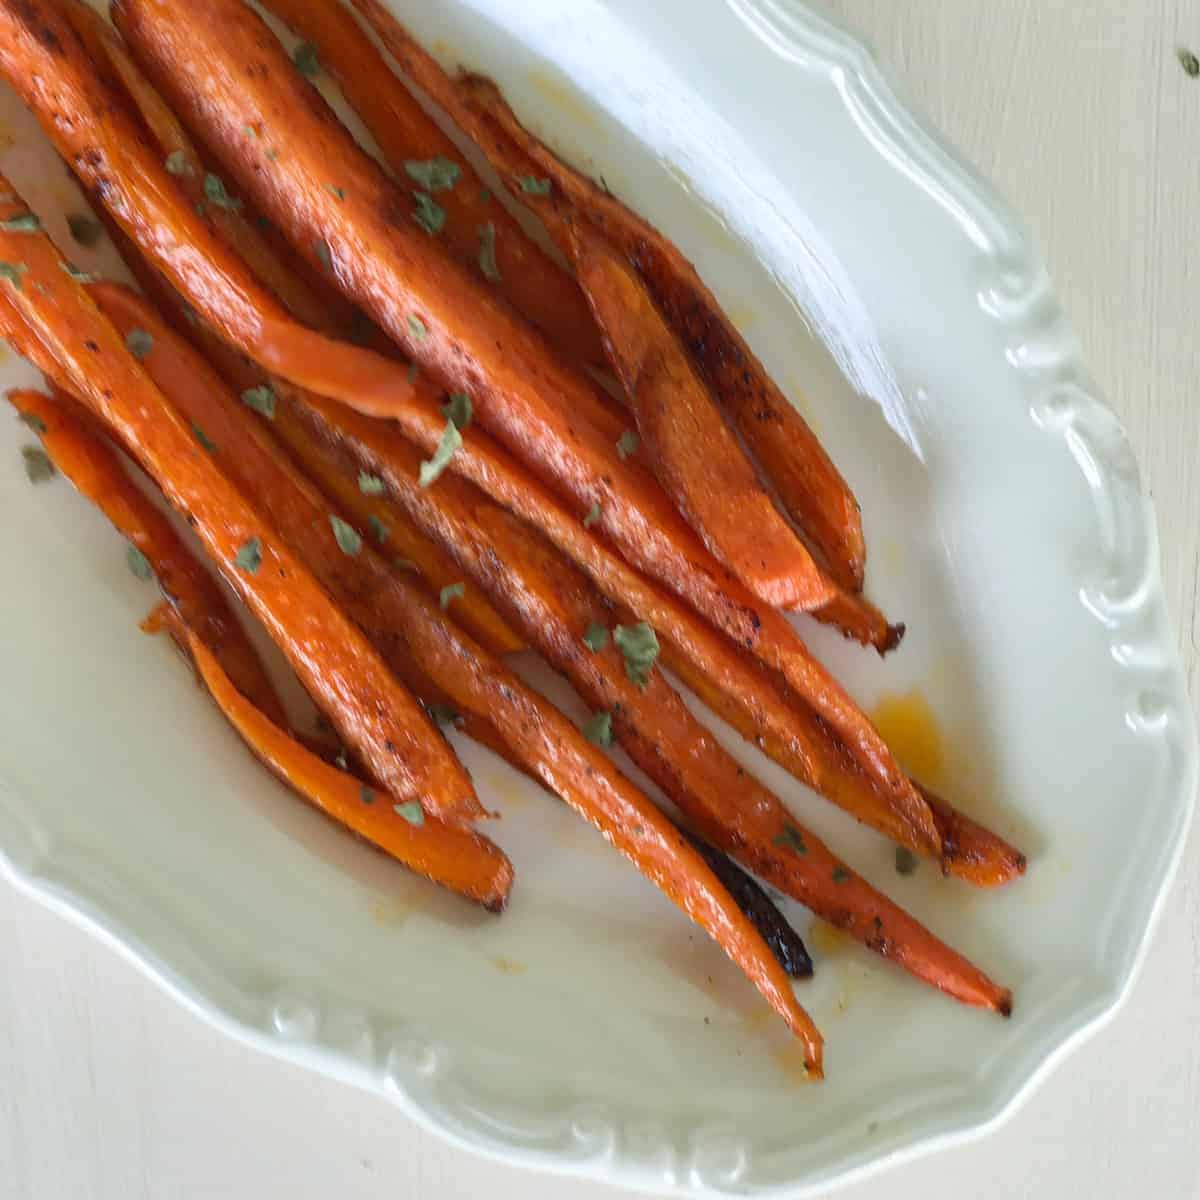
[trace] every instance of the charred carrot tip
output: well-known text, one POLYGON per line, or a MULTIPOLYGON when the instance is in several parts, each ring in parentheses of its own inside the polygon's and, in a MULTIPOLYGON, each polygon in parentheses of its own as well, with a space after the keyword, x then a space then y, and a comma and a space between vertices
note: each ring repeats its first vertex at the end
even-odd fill
POLYGON ((900 622, 888 625, 886 635, 876 647, 878 654, 882 657, 898 647, 905 636, 906 630, 906 623, 900 622))

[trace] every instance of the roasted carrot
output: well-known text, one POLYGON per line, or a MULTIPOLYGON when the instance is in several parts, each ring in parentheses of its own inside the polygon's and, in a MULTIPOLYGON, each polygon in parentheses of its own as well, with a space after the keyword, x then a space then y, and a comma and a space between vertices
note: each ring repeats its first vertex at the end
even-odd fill
POLYGON ((683 349, 650 298, 640 280, 603 238, 581 222, 571 228, 572 255, 580 283, 603 332, 607 355, 623 385, 651 464, 661 484, 713 552, 761 598, 786 606, 792 578, 821 575, 818 567, 776 508, 683 349))
MULTIPOLYGON (((12 277, 1 289, 4 328, 47 375, 69 388, 131 449, 177 511, 187 515, 222 574, 266 628, 347 745, 354 747, 383 785, 404 801, 415 798, 449 819, 470 820, 483 813, 467 775, 443 739, 437 736, 416 701, 400 686, 379 657, 308 572, 220 472, 210 453, 150 380, 113 326, 105 319, 43 232, 29 228, 32 216, 7 181, 1 179, 0 257, 12 265, 12 277)), ((134 339, 134 350, 144 351, 144 339, 134 339)))
POLYGON ((202 417, 215 438, 224 439, 223 466, 256 507, 267 515, 398 674, 416 688, 426 679, 457 708, 491 724, 510 752, 544 784, 578 810, 723 946, 804 1042, 811 1069, 819 1073, 820 1037, 786 986, 786 976, 764 942, 697 855, 659 810, 557 711, 453 623, 440 606, 401 573, 391 569, 369 544, 345 539, 327 505, 224 386, 212 367, 157 317, 140 297, 117 284, 94 284, 91 291, 119 329, 144 328, 155 340, 143 363, 178 408, 194 420, 202 417))
POLYGON ((279 778, 324 813, 414 871, 494 912, 504 911, 514 876, 511 863, 498 847, 476 833, 451 826, 411 805, 396 803, 394 797, 322 761, 264 715, 233 683, 201 637, 189 630, 188 647, 198 671, 218 707, 256 755, 279 778))
MULTIPOLYGON (((753 603, 753 593, 708 553, 648 473, 622 460, 620 449, 579 416, 572 397, 591 396, 597 384, 560 361, 542 337, 438 249, 427 219, 352 140, 319 96, 293 68, 273 34, 240 0, 208 0, 184 14, 166 0, 120 0, 115 9, 120 27, 142 63, 193 130, 197 130, 236 182, 292 241, 298 251, 311 255, 322 238, 340 288, 367 311, 416 362, 471 396, 479 423, 584 508, 601 498, 604 529, 646 569, 727 603, 727 592, 753 603), (287 152, 267 158, 275 133, 287 128, 287 152), (259 138, 239 136, 247 123, 263 129, 259 138)), ((826 603, 833 591, 818 575, 797 573, 772 588, 766 601, 806 609, 826 603)))
POLYGON ((374 139, 395 176, 408 190, 425 192, 445 216, 441 237, 447 250, 490 285, 567 355, 585 362, 603 362, 599 336, 580 291, 567 273, 527 236, 517 221, 489 192, 468 161, 393 72, 351 14, 339 4, 320 0, 270 0, 267 7, 316 49, 320 65, 329 72, 374 139))
POLYGON ((190 552, 169 522, 123 470, 117 452, 96 435, 72 409, 72 400, 60 393, 57 400, 35 390, 14 390, 7 393, 8 401, 36 428, 44 448, 56 467, 85 497, 93 502, 150 566, 164 595, 212 650, 226 672, 251 702, 277 724, 285 720, 282 705, 258 656, 214 579, 190 552))

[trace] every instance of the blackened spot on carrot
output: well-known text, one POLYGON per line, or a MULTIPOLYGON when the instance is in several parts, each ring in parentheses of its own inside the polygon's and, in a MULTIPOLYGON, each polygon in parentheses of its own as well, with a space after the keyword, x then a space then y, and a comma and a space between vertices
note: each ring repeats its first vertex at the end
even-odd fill
POLYGON ((95 353, 99 353, 99 346, 93 339, 86 339, 84 345, 89 351, 95 353))

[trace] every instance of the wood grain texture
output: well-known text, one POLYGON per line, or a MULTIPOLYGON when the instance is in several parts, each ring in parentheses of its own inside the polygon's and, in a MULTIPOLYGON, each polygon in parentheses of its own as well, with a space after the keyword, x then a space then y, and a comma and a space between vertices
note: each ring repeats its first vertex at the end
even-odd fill
MULTIPOLYGON (((1034 0, 905 0, 827 0, 826 7, 873 42, 904 90, 1023 213, 1047 259, 1092 371, 1128 428, 1159 517, 1165 587, 1196 698, 1199 666, 1200 402, 1193 394, 1200 375, 1197 292, 1200 287, 1200 79, 1188 79, 1175 57, 1180 44, 1200 50, 1200 0, 1086 0, 1071 4, 1034 0)), ((572 1184, 483 1163, 420 1131, 384 1103, 240 1048, 196 1021, 110 951, 8 888, 0 890, 0 1192, 13 1200, 101 1200, 288 1197, 292 1200, 399 1200, 482 1195, 589 1200, 620 1194, 599 1185, 572 1184)), ((984 1141, 915 1163, 839 1193, 848 1200, 987 1200, 1068 1195, 1192 1200, 1200 1193, 1200 836, 1194 832, 1143 974, 1128 1003, 1110 1027, 1058 1071, 1012 1122, 984 1141)))

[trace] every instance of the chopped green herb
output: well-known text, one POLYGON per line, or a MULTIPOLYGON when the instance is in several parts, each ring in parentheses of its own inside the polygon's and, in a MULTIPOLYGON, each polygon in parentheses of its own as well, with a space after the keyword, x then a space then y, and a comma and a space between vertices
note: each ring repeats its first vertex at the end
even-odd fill
POLYGON ((423 826, 425 819, 425 814, 421 804, 414 800, 392 806, 394 811, 410 824, 414 826, 423 826))
POLYGON ((28 271, 25 263, 13 263, 0 260, 0 278, 6 279, 17 291, 22 291, 22 276, 28 271))
POLYGON ((197 441, 203 449, 211 453, 215 452, 217 448, 215 444, 208 437, 205 432, 200 426, 193 422, 191 426, 192 432, 197 441))
POLYGON ((490 203, 492 198, 492 192, 486 186, 482 186, 479 191, 479 199, 480 203, 485 205, 490 203))
POLYGON ((443 587, 440 591, 439 596, 439 602, 440 606, 443 610, 447 610, 452 600, 460 598, 465 594, 465 585, 461 582, 443 587))
POLYGON ((911 875, 917 870, 918 860, 914 853, 906 847, 898 846, 895 851, 895 869, 902 877, 911 875))
POLYGON ((243 128, 246 135, 256 140, 258 136, 258 132, 251 124, 245 124, 243 128))
POLYGON ((273 420, 276 412, 276 397, 271 384, 265 384, 244 390, 241 394, 242 402, 249 408, 273 420))
POLYGON ((430 160, 409 160, 404 163, 405 171, 412 180, 428 193, 436 193, 453 189, 461 176, 461 169, 457 163, 441 155, 430 160))
POLYGON ((193 174, 193 170, 186 152, 180 148, 168 154, 165 160, 165 167, 168 173, 176 177, 193 174))
POLYGON ((153 350, 154 340, 151 334, 144 330, 135 328, 128 333, 125 339, 126 346, 135 359, 142 360, 153 350))
POLYGON ((413 193, 415 204, 413 219, 430 235, 438 235, 444 227, 446 216, 444 209, 436 203, 428 193, 418 191, 413 193))
POLYGON ((529 195, 546 196, 552 191, 552 183, 550 179, 545 177, 523 176, 520 181, 521 192, 529 195))
POLYGON ((379 545, 384 545, 387 541, 390 535, 390 529, 376 514, 370 514, 368 520, 368 524, 373 537, 379 545))
POLYGON ((645 690, 660 650, 659 644, 654 629, 644 621, 631 626, 618 625, 613 632, 614 643, 624 656, 626 675, 641 689, 645 690))
POLYGON ((154 572, 148 559, 144 553, 132 544, 127 547, 126 559, 129 570, 139 580, 148 581, 153 578, 154 572))
POLYGON ((206 200, 219 208, 229 211, 240 211, 243 205, 240 199, 230 196, 221 178, 210 172, 205 175, 203 187, 206 200))
POLYGON ((1194 78, 1200 75, 1200 59, 1190 50, 1181 46, 1176 53, 1183 69, 1188 76, 1194 78))
POLYGON ((86 214, 68 214, 67 220, 69 231, 72 238, 77 244, 89 248, 99 243, 103 236, 103 228, 99 221, 86 214))
POLYGON ((477 229, 480 238, 479 267, 485 278, 492 282, 498 282, 502 279, 496 258, 496 232, 494 224, 490 221, 477 229))
POLYGON ((35 484, 47 481, 53 478, 57 473, 53 463, 45 451, 39 447, 25 446, 21 450, 26 475, 29 482, 35 484))
POLYGON ((414 384, 420 375, 420 366, 415 362, 410 362, 407 373, 407 381, 410 386, 414 384))
POLYGON ((637 433, 627 429, 615 443, 619 456, 622 461, 637 453, 640 445, 640 439, 637 433))
POLYGON ((418 343, 423 342, 427 336, 428 331, 426 326, 422 319, 414 314, 410 314, 407 319, 407 323, 410 335, 418 343))
POLYGON ((780 846, 800 855, 807 855, 807 847, 804 841, 802 833, 795 827, 789 824, 773 839, 773 844, 780 846))
POLYGON ((603 650, 607 643, 609 635, 609 631, 604 625, 597 622, 592 622, 588 626, 583 636, 583 642, 591 651, 596 652, 603 650))
POLYGON ((613 740, 611 713, 605 712, 598 712, 589 718, 582 728, 582 732, 587 740, 603 747, 610 746, 613 740))
POLYGON ((454 454, 462 446, 462 437, 453 421, 448 421, 440 442, 433 456, 420 464, 419 477, 419 486, 424 487, 430 486, 440 475, 447 466, 454 454))
POLYGON ((40 435, 45 432, 47 427, 44 420, 41 417, 34 413, 19 411, 17 415, 19 420, 35 433, 40 435))
POLYGON ((582 523, 585 528, 590 528, 596 524, 601 520, 602 514, 601 506, 597 503, 593 503, 584 518, 582 523))
POLYGON ((362 548, 362 538, 354 528, 335 514, 330 514, 330 521, 337 543, 342 552, 351 557, 357 556, 362 548))
POLYGON ((459 719, 459 713, 449 705, 438 703, 428 706, 427 712, 430 718, 436 725, 455 725, 459 719))
POLYGON ((270 161, 276 161, 278 158, 279 152, 276 147, 270 147, 266 152, 266 158, 270 161))
POLYGON ((261 541, 258 537, 254 537, 242 544, 235 557, 235 564, 239 569, 248 574, 253 575, 257 573, 261 565, 262 560, 261 541))
POLYGON ((374 803, 375 799, 375 794, 373 789, 364 784, 360 789, 360 799, 363 804, 370 805, 374 803))
POLYGON ((358 486, 361 493, 371 496, 377 496, 383 494, 385 490, 385 483, 380 477, 361 471, 358 476, 358 486))
POLYGON ((411 560, 400 557, 393 559, 393 564, 397 569, 414 571, 418 570, 417 564, 411 560))
POLYGON ((38 233, 42 227, 40 219, 37 215, 31 212, 27 212, 0 222, 0 230, 13 233, 38 233))
POLYGON ((473 406, 470 398, 466 393, 459 392, 450 394, 445 405, 441 406, 441 413, 461 431, 469 426, 473 417, 473 406))
POLYGON ((851 880, 851 873, 844 867, 839 864, 834 869, 832 873, 832 879, 835 884, 841 884, 851 880))
POLYGON ((301 42, 294 49, 292 53, 292 61, 301 74, 310 79, 318 75, 321 69, 320 61, 315 46, 308 42, 301 42))
POLYGON ((326 184, 326 189, 340 201, 345 201, 346 192, 342 187, 330 184, 326 184))
POLYGON ((323 239, 319 239, 314 246, 315 253, 322 266, 327 270, 332 271, 333 267, 330 248, 327 242, 323 239))
POLYGON ((68 260, 60 260, 60 267, 71 279, 81 284, 85 284, 97 282, 100 278, 100 275, 82 270, 68 260))

